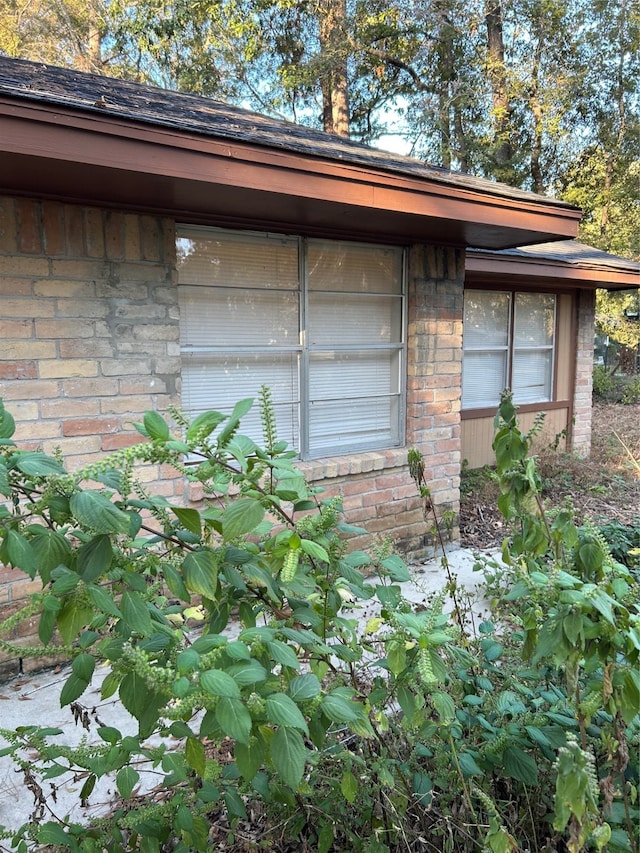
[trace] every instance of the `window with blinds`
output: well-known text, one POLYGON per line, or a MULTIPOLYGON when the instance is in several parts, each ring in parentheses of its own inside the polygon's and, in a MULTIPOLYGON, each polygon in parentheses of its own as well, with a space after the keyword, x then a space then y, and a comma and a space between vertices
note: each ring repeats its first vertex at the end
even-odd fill
MULTIPOLYGON (((257 396, 261 385, 267 385, 272 392, 279 437, 295 447, 303 458, 401 445, 403 438, 404 363, 405 359, 403 251, 396 248, 189 227, 179 228, 177 244, 182 366, 182 398, 184 411, 192 417, 210 408, 229 412, 238 399, 257 396)), ((256 406, 243 421, 243 431, 258 441, 262 440, 259 411, 256 406)))
POLYGON ((553 391, 553 364, 555 343, 556 307, 555 296, 548 294, 496 292, 467 290, 465 294, 463 336, 462 406, 465 410, 497 406, 503 388, 511 388, 515 403, 530 403, 551 401, 553 391))

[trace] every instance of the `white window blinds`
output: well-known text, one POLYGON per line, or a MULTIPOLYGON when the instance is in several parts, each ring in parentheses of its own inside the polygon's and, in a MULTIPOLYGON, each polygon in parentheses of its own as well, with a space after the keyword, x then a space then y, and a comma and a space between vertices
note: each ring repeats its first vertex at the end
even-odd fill
MULTIPOLYGON (((178 269, 181 313, 182 393, 184 410, 192 416, 211 407, 226 411, 241 397, 256 396, 263 383, 272 389, 279 434, 306 457, 399 445, 402 441, 404 326, 403 261, 400 249, 346 243, 228 232, 182 227, 178 239, 178 269)), ((243 421, 243 429, 258 441, 262 440, 259 413, 255 411, 243 421)))
POLYGON ((508 387, 512 389, 515 402, 524 403, 548 401, 552 399, 555 334, 555 296, 537 293, 515 293, 466 290, 465 295, 463 336, 463 351, 462 404, 464 409, 486 408, 498 405, 501 392, 508 387))

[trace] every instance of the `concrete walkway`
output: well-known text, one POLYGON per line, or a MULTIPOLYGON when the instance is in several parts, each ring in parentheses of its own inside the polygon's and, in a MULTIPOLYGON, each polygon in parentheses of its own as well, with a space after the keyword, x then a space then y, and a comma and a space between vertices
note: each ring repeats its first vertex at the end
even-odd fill
MULTIPOLYGON (((103 743, 94 732, 98 725, 114 726, 124 734, 135 734, 138 725, 115 697, 101 702, 100 693, 101 682, 108 672, 108 667, 99 667, 88 690, 77 701, 82 710, 75 719, 70 707, 59 708, 59 693, 69 674, 69 666, 27 675, 0 684, 0 728, 12 731, 19 727, 35 725, 62 729, 64 734, 54 740, 76 746, 83 738, 89 743, 103 743)), ((41 784, 46 797, 55 785, 57 802, 47 801, 59 818, 67 815, 81 823, 106 811, 116 792, 114 778, 106 777, 98 781, 86 807, 80 807, 79 796, 85 778, 75 779, 68 774, 41 784)), ((29 820, 35 809, 33 792, 28 787, 24 773, 16 770, 9 757, 0 757, 0 827, 14 830, 29 820)), ((456 576, 459 589, 466 594, 474 620, 481 620, 489 611, 479 588, 482 578, 481 573, 472 571, 476 558, 473 552, 463 549, 447 550, 447 560, 452 574, 456 576)), ((405 598, 417 604, 424 604, 432 593, 440 591, 448 581, 440 559, 436 559, 413 566, 413 580, 402 585, 405 598)), ((360 609, 360 617, 363 624, 376 613, 375 602, 369 601, 360 609)), ((155 777, 148 773, 143 782, 149 790, 155 783, 155 777)), ((53 820, 53 815, 45 809, 39 813, 42 821, 53 820)), ((0 734, 0 750, 8 744, 0 734)), ((36 759, 37 755, 25 754, 27 761, 36 759)))

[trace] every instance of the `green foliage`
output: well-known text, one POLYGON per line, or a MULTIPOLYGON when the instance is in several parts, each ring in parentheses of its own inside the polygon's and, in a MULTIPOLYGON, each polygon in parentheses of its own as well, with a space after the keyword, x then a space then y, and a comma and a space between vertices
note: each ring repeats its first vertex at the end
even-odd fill
MULTIPOLYGON (((0 559, 45 581, 29 612, 40 611, 42 641, 69 654, 73 663, 61 688, 60 703, 78 709, 98 663, 109 662, 101 697, 117 697, 137 725, 134 736, 97 724, 97 742, 66 747, 58 730, 29 726, 0 732, 9 754, 43 807, 15 833, 1 836, 19 853, 49 844, 62 851, 204 851, 232 842, 234 830, 259 800, 266 818, 262 844, 362 853, 418 849, 428 837, 430 849, 448 851, 546 849, 637 851, 638 720, 640 627, 637 588, 632 572, 615 558, 600 530, 576 528, 568 512, 544 513, 540 477, 528 453, 533 434, 521 435, 510 398, 502 400, 495 442, 501 506, 512 532, 503 550, 504 587, 513 611, 507 632, 486 620, 471 632, 458 599, 454 620, 443 609, 445 597, 455 591, 455 579, 416 609, 407 604, 400 586, 411 574, 385 541, 371 555, 347 549, 345 535, 363 532, 343 523, 338 499, 325 500, 305 483, 285 445, 278 441, 266 389, 262 395, 265 448, 242 435, 239 422, 250 403, 242 400, 231 415, 208 411, 189 425, 178 415, 182 438, 157 413, 148 413, 137 428, 148 440, 71 474, 56 460, 24 453, 13 441, 14 419, 0 406, 0 482, 7 502, 0 516, 0 559), (109 774, 119 795, 109 816, 83 826, 45 811, 47 793, 70 772, 85 781, 79 798, 89 802, 97 780, 109 774), (204 488, 207 498, 199 509, 174 506, 136 482, 137 464, 171 463, 204 488), (358 629, 358 603, 377 603, 361 633, 358 629), (148 771, 153 770, 153 795, 138 793, 148 771), (185 626, 196 611, 202 624, 195 632, 185 626)), ((434 514, 422 456, 412 450, 409 463, 428 516, 434 514)), ((615 553, 626 547, 620 533, 615 553)))

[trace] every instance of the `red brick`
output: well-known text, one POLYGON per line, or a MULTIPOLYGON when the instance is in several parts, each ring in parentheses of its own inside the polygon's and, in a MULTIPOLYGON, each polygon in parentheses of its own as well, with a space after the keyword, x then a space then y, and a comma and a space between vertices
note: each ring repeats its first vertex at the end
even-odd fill
POLYGON ((89 208, 84 211, 85 215, 85 233, 87 254, 91 257, 98 258, 104 257, 105 253, 105 241, 103 215, 101 211, 95 208, 89 208))
POLYGON ((110 259, 120 259, 124 258, 124 223, 123 216, 120 212, 107 211, 105 215, 105 244, 106 256, 110 259))
POLYGON ((61 204, 57 202, 47 201, 42 202, 42 222, 44 245, 45 253, 50 256, 63 255, 66 250, 66 244, 64 224, 64 210, 61 204))
POLYGON ((143 260, 152 261, 160 261, 162 258, 162 238, 158 220, 154 217, 148 216, 140 216, 141 256, 143 260))
POLYGON ((17 245, 16 224, 14 200, 6 197, 0 197, 0 252, 13 253, 17 251, 17 245))
POLYGON ((140 434, 134 433, 124 433, 120 432, 114 435, 106 435, 102 438, 101 449, 106 452, 109 452, 134 445, 144 440, 140 434))
POLYGON ((18 228, 18 251, 28 254, 41 254, 43 250, 42 240, 40 226, 40 212, 38 203, 30 199, 18 199, 15 201, 16 217, 18 228))
POLYGON ((83 207, 68 204, 64 206, 64 224, 68 255, 72 257, 81 257, 85 254, 84 247, 84 226, 83 207))
POLYGON ((129 260, 139 261, 141 256, 140 237, 140 221, 138 216, 131 214, 125 214, 124 218, 125 236, 125 241, 124 245, 125 253, 125 258, 129 260))
POLYGON ((8 380, 23 379, 33 379, 37 378, 37 370, 35 362, 31 361, 16 361, 12 362, 0 362, 0 379, 8 380))
POLYGON ((63 436, 96 435, 107 433, 114 433, 120 429, 120 423, 119 419, 113 418, 82 418, 78 419, 72 419, 63 421, 63 436))

